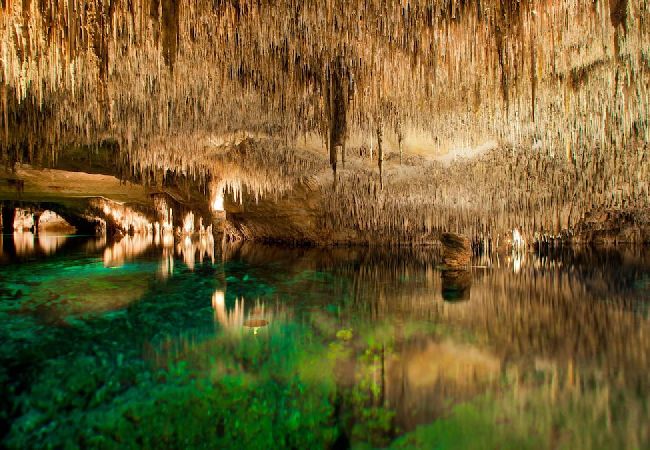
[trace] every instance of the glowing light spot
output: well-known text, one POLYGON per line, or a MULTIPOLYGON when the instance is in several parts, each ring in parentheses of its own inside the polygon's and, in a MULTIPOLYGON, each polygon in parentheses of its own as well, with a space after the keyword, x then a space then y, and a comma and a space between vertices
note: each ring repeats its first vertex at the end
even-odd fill
POLYGON ((212 204, 212 207, 214 211, 224 211, 224 199, 223 190, 218 190, 218 191, 212 204))

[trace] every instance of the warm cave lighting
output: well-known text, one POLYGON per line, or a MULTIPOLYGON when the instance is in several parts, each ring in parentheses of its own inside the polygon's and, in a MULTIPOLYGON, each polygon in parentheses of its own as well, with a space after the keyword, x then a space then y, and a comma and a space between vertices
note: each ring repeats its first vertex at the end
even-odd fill
POLYGON ((163 247, 162 252, 162 260, 158 270, 158 272, 162 278, 162 279, 166 279, 173 275, 174 269, 174 253, 173 248, 167 248, 163 247))
POLYGON ((38 241, 40 249, 46 254, 52 254, 56 252, 66 241, 68 239, 66 235, 49 234, 46 232, 40 232, 38 236, 38 241))
POLYGON ((526 257, 524 252, 515 251, 513 250, 511 258, 513 273, 517 274, 521 272, 521 270, 525 263, 525 259, 526 257))
POLYGON ((215 211, 219 212, 224 211, 224 198, 223 189, 218 189, 217 192, 213 202, 212 203, 212 209, 215 211))
POLYGON ((16 215, 14 221, 13 227, 15 231, 19 231, 19 232, 31 230, 34 226, 34 219, 33 214, 29 211, 21 209, 16 209, 16 215))
POLYGON ((213 294, 212 299, 212 305, 214 312, 214 319, 227 330, 235 330, 242 327, 244 319, 244 299, 237 298, 235 301, 234 308, 229 311, 226 307, 225 300, 225 291, 221 289, 217 289, 213 294))
POLYGON ((212 307, 214 311, 214 316, 216 321, 227 330, 235 331, 244 329, 252 331, 254 335, 257 335, 260 329, 268 326, 272 317, 272 313, 265 308, 264 304, 257 300, 251 310, 247 314, 245 306, 246 302, 244 298, 236 298, 235 303, 233 308, 229 310, 225 303, 225 290, 218 289, 213 293, 212 300, 212 307))
POLYGON ((0 0, 0 449, 59 448, 350 448, 465 449, 469 448, 650 449, 650 0, 0 0))
POLYGON ((163 248, 169 248, 173 247, 174 241, 174 239, 173 234, 169 233, 170 232, 165 232, 163 235, 162 242, 163 248))
POLYGON ((13 233, 13 237, 14 247, 17 255, 27 255, 34 252, 34 234, 29 231, 17 231, 13 233))
POLYGON ((153 232, 154 228, 152 223, 142 214, 125 205, 104 198, 100 198, 90 203, 100 208, 106 218, 108 218, 117 225, 125 232, 136 234, 149 234, 153 232))
POLYGON ((113 244, 108 246, 104 250, 103 259, 105 267, 116 268, 122 267, 127 261, 131 261, 144 252, 153 245, 153 235, 137 233, 132 236, 126 236, 113 244))

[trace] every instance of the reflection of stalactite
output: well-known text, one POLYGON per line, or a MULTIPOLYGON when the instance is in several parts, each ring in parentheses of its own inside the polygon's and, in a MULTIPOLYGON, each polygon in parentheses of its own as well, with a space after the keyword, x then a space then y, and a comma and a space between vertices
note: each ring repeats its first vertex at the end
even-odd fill
POLYGON ((441 273, 442 285, 442 296, 445 301, 464 301, 470 299, 471 281, 471 273, 466 270, 446 270, 441 273))

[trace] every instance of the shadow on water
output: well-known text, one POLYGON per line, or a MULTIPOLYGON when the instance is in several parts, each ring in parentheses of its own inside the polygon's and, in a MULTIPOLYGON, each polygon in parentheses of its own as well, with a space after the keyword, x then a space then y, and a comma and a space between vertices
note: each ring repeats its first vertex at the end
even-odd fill
POLYGON ((23 254, 4 256, 0 281, 2 396, 9 400, 1 411, 3 445, 12 448, 67 445, 115 448, 127 446, 242 448, 282 447, 339 448, 357 445, 404 448, 463 448, 483 446, 494 448, 640 448, 650 443, 647 364, 650 353, 650 253, 647 249, 585 250, 542 255, 522 254, 482 256, 466 271, 440 271, 437 249, 292 249, 246 244, 213 247, 199 239, 164 242, 128 237, 117 243, 91 243, 75 237, 37 253, 27 244, 13 246, 23 254))

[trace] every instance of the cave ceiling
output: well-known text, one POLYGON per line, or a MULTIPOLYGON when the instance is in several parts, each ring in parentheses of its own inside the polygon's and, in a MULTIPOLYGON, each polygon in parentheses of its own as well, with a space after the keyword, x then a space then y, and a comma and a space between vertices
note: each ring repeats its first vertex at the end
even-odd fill
MULTIPOLYGON (((650 80, 650 4, 645 0, 522 0, 518 1, 406 0, 332 0, 305 2, 297 0, 1 0, 0 5, 0 143, 5 164, 23 163, 49 165, 70 147, 111 145, 122 152, 116 163, 146 180, 173 171, 206 181, 237 172, 255 196, 288 191, 297 179, 316 184, 324 169, 338 171, 347 153, 350 189, 375 199, 385 190, 406 193, 394 208, 418 207, 414 198, 427 198, 434 211, 490 205, 486 213, 523 210, 556 211, 555 228, 571 221, 565 217, 601 205, 648 205, 648 84, 650 80), (445 162, 457 154, 475 161, 461 171, 445 162), (484 186, 468 195, 467 177, 484 186), (377 167, 387 180, 366 181, 377 167), (432 186, 421 180, 445 176, 450 179, 432 186), (500 203, 499 191, 515 195, 500 203), (480 159, 484 152, 494 153, 491 160, 480 159), (497 181, 507 173, 509 184, 497 181)), ((360 220, 345 207, 331 206, 334 223, 357 221, 355 227, 373 228, 369 211, 360 220)), ((433 212, 411 218, 411 223, 431 223, 433 212)), ((551 221, 532 217, 528 228, 551 221)), ((385 229, 404 228, 404 212, 399 221, 385 229)), ((524 221, 517 217, 504 221, 510 224, 524 221)))

